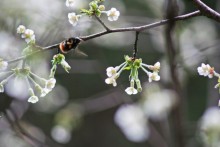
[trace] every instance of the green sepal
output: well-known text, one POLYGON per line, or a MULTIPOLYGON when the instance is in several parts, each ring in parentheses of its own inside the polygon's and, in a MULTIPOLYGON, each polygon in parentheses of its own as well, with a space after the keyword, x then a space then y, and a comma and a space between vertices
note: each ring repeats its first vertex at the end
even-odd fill
POLYGON ((131 68, 131 66, 128 66, 123 69, 124 70, 130 70, 131 68))
POLYGON ((96 1, 93 1, 89 3, 90 9, 94 11, 96 11, 98 9, 98 5, 96 1))
POLYGON ((92 16, 93 14, 93 12, 89 10, 85 9, 81 9, 80 13, 87 14, 85 15, 92 16))
POLYGON ((141 57, 140 59, 135 59, 134 64, 133 62, 133 66, 136 66, 134 67, 139 68, 141 65, 142 61, 141 57))
POLYGON ((100 17, 101 16, 101 12, 98 8, 95 13, 96 16, 100 17))
POLYGON ((62 60, 65 60, 65 56, 62 54, 58 54, 56 55, 55 55, 51 61, 53 66, 61 63, 62 60))
POLYGON ((131 59, 128 55, 124 55, 125 62, 126 61, 130 61, 131 59))

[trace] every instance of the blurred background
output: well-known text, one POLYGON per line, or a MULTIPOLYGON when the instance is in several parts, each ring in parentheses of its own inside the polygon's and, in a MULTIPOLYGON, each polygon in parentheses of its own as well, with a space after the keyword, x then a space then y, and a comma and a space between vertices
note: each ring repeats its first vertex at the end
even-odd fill
MULTIPOLYGON (((175 143, 173 130, 170 113, 178 100, 172 84, 166 47, 165 29, 166 25, 143 31, 140 35, 138 43, 138 57, 142 59, 144 63, 152 65, 159 61, 161 64, 160 81, 149 83, 146 73, 140 71, 139 76, 144 91, 134 96, 127 95, 124 90, 129 86, 129 72, 125 71, 117 80, 118 86, 114 87, 105 83, 107 67, 120 65, 124 60, 124 55, 131 55, 135 38, 135 32, 127 32, 110 34, 81 43, 79 49, 88 55, 88 58, 73 51, 66 55, 66 59, 72 68, 68 75, 60 66, 55 76, 57 80, 56 87, 52 92, 35 104, 27 103, 28 96, 27 87, 24 82, 14 78, 7 83, 5 93, 0 93, 0 139, 0 147, 30 147, 34 146, 63 147, 113 147, 179 147, 175 143), (4 115, 5 110, 8 115, 4 115)), ((217 83, 217 78, 209 79, 198 75, 197 68, 202 63, 207 63, 215 67, 215 71, 220 72, 219 59, 219 24, 203 15, 189 19, 176 22, 173 37, 176 51, 177 73, 183 95, 181 106, 183 110, 182 119, 186 147, 197 147, 207 146, 206 134, 201 135, 201 118, 206 110, 210 107, 218 105, 219 93, 214 87, 217 83)), ((26 44, 16 32, 17 27, 22 24, 35 31, 36 43, 41 46, 47 46, 58 43, 67 38, 74 36, 84 36, 105 30, 94 18, 83 17, 75 28, 69 24, 67 14, 71 12, 79 12, 81 8, 88 8, 89 0, 75 0, 75 8, 66 8, 64 0, 1 0, 0 5, 1 12, 0 17, 0 57, 4 59, 9 60, 19 57, 26 44)), ((168 2, 164 0, 107 0, 103 3, 108 11, 115 6, 121 14, 117 22, 109 22, 106 15, 102 15, 101 19, 111 28, 138 26, 155 22, 164 19, 166 15, 166 9, 168 2)), ((32 71, 44 78, 48 78, 51 66, 51 60, 57 50, 52 50, 41 54, 30 63, 32 71)), ((192 1, 188 0, 177 0, 178 15, 189 13, 197 10, 192 1)), ((208 5, 215 10, 220 12, 220 1, 202 0, 208 5)), ((11 67, 20 66, 20 63, 14 63, 11 67)), ((0 74, 0 80, 4 79, 6 75, 0 74)))

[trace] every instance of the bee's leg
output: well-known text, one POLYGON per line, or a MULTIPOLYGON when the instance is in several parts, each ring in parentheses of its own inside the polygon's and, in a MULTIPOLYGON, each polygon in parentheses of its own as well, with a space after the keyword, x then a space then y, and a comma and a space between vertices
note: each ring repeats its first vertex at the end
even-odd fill
POLYGON ((57 54, 60 54, 60 50, 61 49, 57 48, 57 54))

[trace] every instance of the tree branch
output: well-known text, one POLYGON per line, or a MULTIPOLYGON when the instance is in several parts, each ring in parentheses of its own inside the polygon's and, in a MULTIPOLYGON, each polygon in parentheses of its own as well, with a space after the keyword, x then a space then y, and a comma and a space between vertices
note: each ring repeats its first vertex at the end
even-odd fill
MULTIPOLYGON (((201 14, 201 12, 199 11, 196 11, 183 15, 178 16, 171 19, 166 19, 153 23, 137 27, 118 28, 114 29, 109 29, 105 24, 103 25, 103 22, 99 19, 97 20, 105 27, 106 27, 106 31, 101 32, 86 36, 82 36, 78 38, 82 39, 84 41, 85 41, 99 37, 105 35, 112 33, 121 32, 135 31, 138 32, 144 31, 144 30, 156 27, 169 23, 171 21, 176 21, 183 20, 197 16, 200 16, 201 14)), ((45 51, 57 48, 59 47, 59 43, 57 44, 52 45, 45 47, 41 47, 37 46, 36 48, 40 48, 36 51, 34 51, 34 52, 24 56, 22 56, 18 58, 8 61, 8 63, 13 63, 22 60, 26 58, 34 55, 43 51, 45 51)))
POLYGON ((108 31, 110 30, 105 24, 98 16, 94 15, 95 17, 102 26, 108 31))
POLYGON ((200 11, 195 11, 184 15, 182 15, 178 16, 171 19, 166 19, 153 23, 141 26, 136 27, 132 27, 122 28, 112 29, 105 31, 101 32, 86 36, 82 36, 78 38, 83 39, 81 40, 85 41, 95 38, 108 34, 112 33, 121 32, 135 31, 139 31, 140 32, 145 30, 148 29, 156 27, 169 23, 171 21, 176 21, 183 20, 193 17, 202 15, 200 11))
POLYGON ((220 22, 220 14, 214 10, 212 9, 200 0, 193 0, 197 7, 201 12, 202 14, 218 22, 220 22))

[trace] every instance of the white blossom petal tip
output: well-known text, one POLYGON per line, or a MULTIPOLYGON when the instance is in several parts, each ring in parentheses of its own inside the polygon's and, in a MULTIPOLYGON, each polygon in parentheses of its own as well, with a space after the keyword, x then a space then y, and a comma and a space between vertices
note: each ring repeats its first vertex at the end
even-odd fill
POLYGON ((125 89, 125 92, 129 95, 135 94, 134 95, 138 93, 137 89, 136 89, 133 87, 129 87, 125 89))
POLYGON ((158 72, 155 72, 151 73, 151 72, 148 74, 149 78, 149 82, 155 81, 159 81, 160 79, 160 75, 159 77, 158 72))
POLYGON ((49 90, 51 90, 55 87, 56 81, 56 79, 54 78, 50 78, 50 79, 46 81, 45 88, 49 90))
POLYGON ((115 88, 117 86, 116 79, 114 77, 110 77, 110 78, 105 79, 105 83, 108 84, 112 84, 115 88))
POLYGON ((28 102, 33 103, 35 103, 39 101, 39 98, 38 97, 34 95, 35 96, 31 96, 28 100, 28 102))

